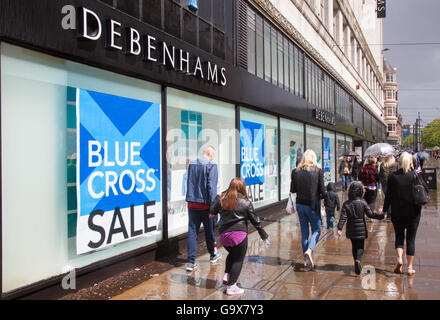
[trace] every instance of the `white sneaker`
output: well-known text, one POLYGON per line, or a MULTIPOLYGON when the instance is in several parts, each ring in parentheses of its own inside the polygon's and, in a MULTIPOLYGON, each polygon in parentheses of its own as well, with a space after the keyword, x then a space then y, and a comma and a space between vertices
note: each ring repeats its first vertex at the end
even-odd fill
POLYGON ((223 284, 226 285, 228 285, 229 279, 229 274, 227 273, 225 273, 223 280, 223 284))
POLYGON ((188 263, 186 269, 189 272, 191 272, 197 269, 198 269, 198 265, 195 263, 188 263))
POLYGON ((226 294, 229 295, 236 295, 243 294, 244 292, 244 290, 240 288, 235 284, 231 286, 229 286, 227 287, 226 294))
POLYGON ((213 264, 217 262, 222 256, 222 253, 220 252, 218 253, 214 256, 213 255, 210 259, 210 263, 213 264))
POLYGON ((314 265, 313 260, 310 253, 308 252, 306 252, 304 256, 307 264, 308 264, 308 267, 309 265, 311 269, 314 269, 314 265))

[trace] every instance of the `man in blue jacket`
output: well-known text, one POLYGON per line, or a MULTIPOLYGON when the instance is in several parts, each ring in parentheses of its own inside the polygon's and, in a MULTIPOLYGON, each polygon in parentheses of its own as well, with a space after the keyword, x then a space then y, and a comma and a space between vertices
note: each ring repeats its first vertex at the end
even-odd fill
POLYGON ((188 169, 188 175, 186 201, 188 205, 188 258, 187 271, 193 271, 199 267, 195 262, 196 255, 198 234, 202 223, 204 227, 207 247, 210 254, 210 262, 215 263, 222 257, 221 253, 216 253, 214 249, 215 238, 214 225, 214 220, 209 218, 210 205, 215 199, 217 195, 218 173, 217 165, 213 162, 215 155, 215 151, 214 147, 210 146, 204 150, 204 156, 190 162, 188 169))

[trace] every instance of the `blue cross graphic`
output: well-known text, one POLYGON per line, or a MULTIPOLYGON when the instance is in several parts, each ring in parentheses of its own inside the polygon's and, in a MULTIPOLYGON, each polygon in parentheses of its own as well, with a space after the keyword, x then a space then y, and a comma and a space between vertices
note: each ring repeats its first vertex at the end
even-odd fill
MULTIPOLYGON (((87 216, 95 210, 112 211, 117 207, 126 209, 132 205, 136 206, 151 201, 161 202, 160 163, 160 105, 153 103, 82 90, 78 88, 78 96, 77 101, 79 109, 78 125, 80 146, 79 147, 79 177, 80 191, 78 208, 81 216, 87 216), (142 193, 136 192, 136 188, 142 187, 141 183, 135 179, 135 188, 132 193, 124 196, 119 187, 119 181, 115 185, 118 195, 115 195, 113 189, 109 188, 109 196, 96 199, 89 194, 88 185, 90 175, 97 171, 105 173, 112 170, 118 177, 126 170, 131 170, 136 179, 136 172, 140 169, 146 170, 142 177, 145 182, 145 187, 152 185, 146 178, 146 172, 152 168, 155 174, 151 176, 155 184, 154 190, 147 192, 146 187, 142 193), (122 167, 117 165, 110 167, 104 167, 104 163, 95 168, 88 168, 88 141, 99 141, 102 147, 107 140, 109 148, 108 153, 109 161, 115 162, 115 142, 119 142, 120 153, 120 161, 125 160, 125 142, 138 142, 141 146, 136 148, 140 155, 135 157, 135 161, 139 161, 140 165, 134 166, 130 165, 130 149, 128 153, 128 164, 122 167)), ((96 177, 92 186, 95 193, 106 192, 105 177, 96 177)), ((131 179, 126 175, 121 183, 125 190, 130 189, 125 185, 131 185, 131 179)), ((104 159, 104 150, 101 150, 101 155, 104 159)))

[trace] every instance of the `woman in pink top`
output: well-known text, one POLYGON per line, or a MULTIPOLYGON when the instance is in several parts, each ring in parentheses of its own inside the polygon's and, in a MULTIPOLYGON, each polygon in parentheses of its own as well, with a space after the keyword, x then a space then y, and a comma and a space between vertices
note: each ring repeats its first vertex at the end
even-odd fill
POLYGON ((219 224, 220 242, 229 253, 226 262, 225 274, 223 282, 228 286, 226 292, 227 295, 232 295, 241 294, 245 291, 237 286, 237 281, 241 271, 246 254, 248 243, 248 220, 252 223, 259 233, 260 237, 265 241, 266 246, 269 246, 268 235, 263 229, 259 218, 255 213, 253 206, 247 195, 246 186, 243 180, 239 178, 234 178, 231 182, 229 188, 214 200, 210 210, 212 219, 218 214, 221 216, 219 224))

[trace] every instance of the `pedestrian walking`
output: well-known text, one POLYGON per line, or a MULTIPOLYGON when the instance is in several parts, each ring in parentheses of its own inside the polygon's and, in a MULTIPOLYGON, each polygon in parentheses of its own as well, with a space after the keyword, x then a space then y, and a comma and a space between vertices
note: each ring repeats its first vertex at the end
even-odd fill
POLYGON ((210 210, 210 217, 213 218, 220 214, 219 230, 220 236, 220 242, 229 253, 226 261, 225 274, 222 282, 227 286, 226 295, 233 295, 241 294, 245 291, 237 286, 237 282, 242 269, 248 246, 248 220, 255 227, 266 246, 270 245, 267 234, 262 227, 259 217, 255 214, 253 206, 247 195, 246 186, 243 180, 239 178, 234 178, 231 182, 229 188, 214 200, 210 210))
POLYGON ((215 147, 209 146, 204 151, 204 156, 190 162, 188 169, 188 175, 186 200, 188 204, 188 258, 187 271, 193 271, 199 267, 195 262, 197 246, 197 240, 201 224, 203 224, 205 232, 205 236, 207 248, 210 254, 210 263, 216 263, 221 257, 221 253, 216 253, 214 248, 215 242, 214 219, 209 218, 210 212, 210 207, 212 203, 217 195, 218 173, 217 165, 213 162, 215 155, 215 147))
POLYGON ((428 187, 423 179, 418 179, 417 174, 414 169, 412 156, 405 152, 400 157, 398 163, 400 168, 395 172, 389 175, 387 189, 383 209, 385 213, 391 205, 392 214, 391 219, 395 232, 395 245, 397 256, 397 263, 394 270, 395 273, 399 274, 403 273, 403 258, 405 239, 407 248, 406 252, 408 265, 407 268, 408 275, 414 275, 416 271, 413 267, 415 252, 415 244, 416 236, 421 216, 422 207, 414 203, 413 190, 413 184, 417 178, 428 193, 428 187))
POLYGON ((324 204, 326 213, 327 223, 327 229, 332 229, 334 226, 335 214, 335 210, 339 211, 340 209, 340 203, 339 198, 336 192, 336 188, 335 183, 331 182, 327 185, 327 192, 325 193, 324 204))
POLYGON ((370 207, 372 212, 374 212, 377 195, 377 187, 378 173, 376 165, 377 158, 371 156, 361 170, 359 175, 359 179, 365 187, 365 193, 364 198, 370 207))
MULTIPOLYGON (((399 167, 398 168, 398 164, 395 160, 395 157, 392 155, 387 155, 389 156, 385 157, 384 161, 380 168, 379 173, 380 178, 382 182, 382 190, 384 194, 386 194, 388 183, 388 179, 390 174, 397 171, 399 167)), ((391 206, 387 211, 387 219, 391 219, 391 206)))
POLYGON ((357 181, 358 179, 359 173, 361 169, 361 165, 356 156, 354 157, 353 158, 352 173, 352 177, 353 181, 357 181))
POLYGON ((305 266, 313 270, 314 266, 312 255, 314 249, 319 239, 321 231, 321 213, 320 215, 321 201, 325 195, 325 189, 322 169, 318 168, 316 153, 312 150, 307 150, 304 154, 300 163, 296 169, 292 171, 291 184, 291 193, 297 193, 296 206, 301 228, 302 247, 305 260, 305 266), (309 230, 310 226, 312 234, 309 240, 309 230))
POLYGON ((364 247, 365 241, 368 237, 368 233, 365 219, 365 215, 373 219, 383 220, 384 215, 378 214, 374 214, 368 204, 362 199, 364 194, 364 188, 360 182, 353 182, 350 186, 348 193, 348 200, 343 203, 340 219, 338 225, 338 236, 342 237, 342 231, 346 222, 347 222, 346 233, 346 237, 351 240, 352 246, 352 256, 353 254, 355 272, 358 276, 360 274, 362 269, 361 262, 364 251, 364 247))
POLYGON ((339 169, 339 173, 341 177, 342 181, 342 187, 343 191, 347 191, 348 187, 349 179, 351 172, 351 166, 347 158, 345 156, 340 164, 339 169))

